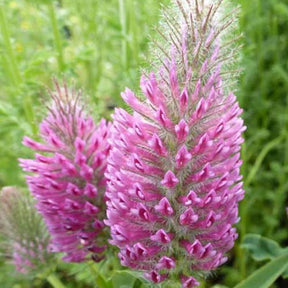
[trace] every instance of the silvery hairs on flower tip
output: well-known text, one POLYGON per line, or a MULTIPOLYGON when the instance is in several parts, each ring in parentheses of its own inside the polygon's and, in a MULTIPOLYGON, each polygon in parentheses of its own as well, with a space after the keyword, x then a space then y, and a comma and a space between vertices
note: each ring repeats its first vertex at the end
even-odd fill
POLYGON ((115 110, 110 142, 112 147, 108 160, 107 173, 107 219, 105 223, 111 227, 111 243, 120 248, 119 257, 122 265, 144 272, 145 277, 155 283, 166 281, 170 286, 173 281, 181 281, 182 287, 189 288, 199 285, 199 279, 207 277, 210 271, 227 261, 226 252, 232 248, 237 237, 236 229, 232 226, 238 221, 238 203, 244 196, 240 172, 240 146, 243 141, 241 134, 246 129, 240 116, 242 112, 233 93, 227 93, 228 78, 224 81, 222 77, 223 66, 228 61, 224 56, 222 49, 228 52, 229 46, 222 48, 225 42, 221 38, 221 29, 232 29, 234 19, 230 13, 225 22, 221 22, 223 17, 217 13, 221 7, 222 1, 216 1, 210 5, 188 0, 175 3, 172 14, 168 9, 164 14, 163 23, 167 22, 165 31, 159 31, 168 44, 159 44, 159 61, 153 62, 157 72, 142 76, 140 83, 142 94, 141 101, 128 87, 121 96, 133 110, 132 115, 121 109, 115 110))
POLYGON ((103 221, 106 207, 104 199, 104 193, 106 182, 104 175, 106 167, 106 160, 110 147, 107 141, 110 125, 103 118, 97 126, 91 117, 86 114, 85 108, 81 101, 81 93, 68 89, 66 85, 61 88, 56 81, 55 86, 55 92, 50 92, 52 102, 48 108, 49 112, 47 117, 43 120, 40 126, 40 137, 43 142, 37 142, 27 137, 23 138, 23 144, 36 151, 35 159, 20 159, 20 164, 25 171, 34 173, 26 176, 28 185, 37 202, 37 209, 43 216, 51 236, 51 249, 55 252, 65 252, 64 260, 70 262, 83 262, 89 257, 96 261, 103 259, 107 238, 103 221))
POLYGON ((34 207, 34 203, 31 198, 22 191, 20 191, 15 187, 4 187, 0 192, 0 234, 2 239, 0 253, 2 254, 14 264, 17 271, 24 274, 36 273, 49 266, 53 258, 52 254, 49 251, 49 244, 50 238, 47 229, 40 216, 34 207))
POLYGON ((168 59, 171 60, 171 46, 174 50, 173 59, 178 65, 177 72, 180 79, 186 75, 188 69, 193 70, 193 75, 190 80, 190 85, 194 87, 199 77, 207 79, 219 64, 221 65, 221 71, 220 73, 223 84, 223 88, 226 93, 237 88, 238 76, 240 71, 238 63, 240 56, 240 48, 239 39, 242 36, 238 33, 238 22, 239 6, 234 7, 228 0, 173 0, 169 7, 162 7, 162 19, 156 29, 160 37, 157 39, 151 39, 150 52, 152 59, 149 61, 156 71, 166 66, 164 62, 168 59), (217 60, 208 62, 214 52, 217 56, 217 60), (201 69, 204 64, 207 65, 204 73, 201 69))

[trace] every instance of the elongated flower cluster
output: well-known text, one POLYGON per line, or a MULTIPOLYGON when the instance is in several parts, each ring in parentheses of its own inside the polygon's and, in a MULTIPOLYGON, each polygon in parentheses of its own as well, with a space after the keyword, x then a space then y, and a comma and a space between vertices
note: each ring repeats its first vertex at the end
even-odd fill
MULTIPOLYGON (((205 276, 211 270, 216 268, 227 260, 226 252, 232 248, 237 237, 236 229, 232 226, 238 221, 238 203, 244 196, 240 173, 240 145, 243 141, 240 134, 246 129, 240 116, 242 112, 233 93, 226 95, 221 76, 221 65, 223 61, 219 46, 220 40, 212 29, 212 15, 216 13, 212 6, 199 8, 198 6, 187 13, 180 36, 180 47, 173 38, 170 51, 162 62, 162 66, 157 73, 142 77, 140 85, 143 94, 142 101, 128 88, 121 96, 134 111, 132 115, 121 109, 116 109, 111 135, 112 148, 108 160, 107 173, 107 219, 105 223, 111 227, 111 243, 121 248, 119 255, 122 265, 144 272, 145 277, 156 284, 165 280, 180 280, 183 287, 190 288, 199 285, 197 276, 205 276), (202 54, 195 60, 201 47, 202 54)), ((179 10, 183 8, 178 1, 179 10)))
POLYGON ((43 144, 26 137, 23 139, 23 144, 42 154, 36 153, 34 159, 20 159, 21 166, 26 171, 35 173, 26 177, 30 189, 37 201, 37 208, 44 218, 52 238, 51 249, 56 252, 66 252, 64 260, 70 262, 83 262, 89 254, 95 262, 103 258, 102 252, 106 249, 103 220, 105 213, 105 205, 104 196, 105 184, 104 172, 106 168, 106 159, 110 148, 107 141, 110 125, 103 119, 97 127, 91 117, 87 117, 83 107, 79 101, 81 95, 68 91, 66 86, 62 89, 56 83, 56 92, 50 94, 53 100, 49 115, 45 118, 40 126, 40 134, 43 144))
POLYGON ((0 193, 0 235, 3 236, 3 242, 1 244, 1 252, 14 264, 17 271, 24 274, 35 272, 41 270, 41 267, 45 265, 46 269, 53 257, 49 251, 49 243, 50 239, 48 233, 40 215, 37 212, 33 206, 34 205, 31 199, 21 191, 14 187, 4 187, 0 193))

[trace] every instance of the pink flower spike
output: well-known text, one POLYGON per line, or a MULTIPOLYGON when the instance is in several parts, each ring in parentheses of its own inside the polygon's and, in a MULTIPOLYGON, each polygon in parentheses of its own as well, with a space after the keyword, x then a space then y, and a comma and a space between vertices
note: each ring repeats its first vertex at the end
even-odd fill
POLYGON ((84 189, 84 195, 85 195, 90 198, 93 198, 97 196, 98 194, 97 188, 93 185, 91 183, 87 183, 84 189))
POLYGON ((157 106, 162 102, 163 98, 163 96, 161 92, 158 88, 158 85, 155 76, 153 72, 151 72, 148 79, 143 75, 141 76, 140 85, 142 91, 145 96, 150 100, 153 105, 157 106))
POLYGON ((158 213, 159 211, 162 215, 169 216, 170 216, 174 214, 174 211, 169 202, 167 198, 165 197, 161 199, 158 205, 155 206, 155 209, 158 213))
POLYGON ((184 144, 179 150, 176 155, 175 159, 176 161, 176 165, 177 169, 180 169, 184 167, 192 158, 191 152, 190 154, 184 144))
POLYGON ((159 229, 161 230, 158 230, 155 234, 150 237, 151 240, 162 244, 166 244, 171 242, 173 238, 173 235, 170 233, 167 234, 163 229, 159 229))
POLYGON ((77 152, 83 152, 84 149, 86 145, 85 141, 78 137, 77 137, 74 143, 75 148, 77 152))
POLYGON ((87 201, 84 206, 84 208, 83 212, 86 214, 90 215, 97 214, 99 212, 99 208, 93 205, 89 202, 87 201))
POLYGON ((159 261, 157 265, 155 267, 160 270, 164 269, 168 269, 169 270, 175 268, 175 261, 172 259, 166 256, 163 256, 159 261))
POLYGON ((152 139, 148 141, 148 145, 158 154, 162 156, 167 156, 167 150, 164 146, 161 140, 157 134, 153 134, 152 139))
POLYGON ((135 197, 142 199, 140 200, 144 200, 145 199, 145 195, 142 187, 139 183, 136 183, 132 186, 134 187, 127 192, 132 196, 137 196, 135 197))
POLYGON ((76 185, 72 183, 68 183, 66 190, 68 194, 75 196, 79 196, 83 193, 82 192, 76 185))
POLYGON ((168 188, 174 188, 179 182, 179 181, 176 177, 174 173, 170 170, 165 174, 163 181, 162 179, 161 183, 162 185, 167 187, 168 188))
POLYGON ((182 288, 191 288, 199 286, 200 284, 195 278, 191 276, 192 277, 182 276, 181 279, 182 284, 182 288))
POLYGON ((26 136, 24 136, 22 143, 24 145, 34 150, 43 151, 48 151, 53 150, 53 148, 35 141, 32 139, 26 136))
POLYGON ((195 119, 200 119, 204 115, 208 108, 208 104, 204 98, 201 98, 198 104, 197 105, 195 112, 195 119))
POLYGON ((124 101, 129 105, 136 111, 142 114, 146 107, 139 101, 134 93, 128 88, 127 89, 126 87, 125 92, 121 93, 121 95, 124 101))
POLYGON ((201 199, 197 197, 196 193, 192 190, 187 194, 189 195, 185 196, 180 196, 178 200, 181 203, 186 206, 194 205, 197 206, 201 203, 202 203, 201 199))
POLYGON ((190 225, 198 221, 199 216, 196 214, 195 213, 192 209, 193 208, 188 208, 185 212, 180 215, 180 219, 179 221, 181 225, 190 225))
POLYGON ((162 108, 159 108, 156 113, 155 117, 158 122, 159 120, 160 125, 167 129, 171 129, 171 128, 173 125, 169 118, 168 119, 165 113, 162 108))
POLYGON ((155 271, 151 271, 151 272, 144 273, 145 278, 146 278, 152 282, 155 283, 160 283, 164 281, 167 277, 169 275, 165 274, 159 274, 159 273, 155 271))
POLYGON ((175 130, 177 138, 180 143, 186 140, 186 138, 189 133, 189 127, 185 121, 185 120, 182 119, 175 127, 175 130))
POLYGON ((187 89, 186 86, 180 95, 180 109, 182 113, 186 110, 188 103, 188 98, 189 98, 187 89))
POLYGON ((149 211, 148 211, 146 206, 141 203, 139 203, 137 208, 133 209, 131 209, 131 212, 140 218, 145 221, 149 221, 150 216, 149 211))
MULTIPOLYGON (((156 57, 151 58, 154 72, 145 71, 141 79, 140 86, 143 93, 139 98, 131 91, 126 88, 124 98, 132 110, 131 115, 122 109, 115 109, 109 142, 113 147, 109 155, 106 173, 107 181, 106 196, 107 200, 107 218, 105 222, 111 229, 111 243, 120 249, 119 255, 121 264, 144 273, 146 278, 154 283, 158 283, 167 279, 167 286, 177 286, 177 277, 185 288, 199 286, 198 277, 206 278, 211 270, 215 269, 225 261, 227 253, 233 246, 237 235, 234 225, 239 221, 238 212, 238 203, 244 196, 240 166, 240 146, 243 141, 242 134, 245 129, 240 116, 242 112, 233 93, 229 93, 231 77, 229 59, 234 60, 233 55, 236 41, 227 42, 231 37, 222 37, 228 31, 233 30, 234 25, 222 32, 224 23, 217 23, 223 19, 238 19, 232 14, 226 15, 221 3, 216 4, 212 1, 177 1, 173 5, 173 12, 167 8, 160 31, 166 42, 152 50, 156 57), (140 246, 138 250, 134 247, 138 242, 140 246), (186 270, 191 272, 187 277, 186 270)), ((57 205, 51 204, 55 210, 59 209, 57 205)), ((36 169, 41 169, 30 163, 36 169)))
POLYGON ((22 141, 30 148, 48 153, 49 155, 36 154, 34 160, 27 159, 19 161, 24 170, 35 173, 26 177, 30 190, 36 201, 36 206, 46 223, 51 236, 51 244, 54 252, 65 253, 63 260, 70 262, 81 262, 90 258, 98 261, 103 258, 104 247, 107 240, 105 235, 103 222, 105 207, 104 193, 106 180, 104 174, 107 164, 107 158, 110 148, 107 139, 109 135, 110 124, 107 124, 105 120, 101 121, 99 125, 95 125, 91 117, 86 115, 85 110, 80 101, 81 95, 69 90, 65 85, 62 89, 57 82, 55 84, 56 92, 51 92, 51 102, 47 117, 43 119, 40 129, 40 136, 44 145, 26 137, 22 141))
POLYGON ((148 253, 147 249, 140 243, 136 243, 133 247, 135 254, 138 257, 145 257, 148 253))

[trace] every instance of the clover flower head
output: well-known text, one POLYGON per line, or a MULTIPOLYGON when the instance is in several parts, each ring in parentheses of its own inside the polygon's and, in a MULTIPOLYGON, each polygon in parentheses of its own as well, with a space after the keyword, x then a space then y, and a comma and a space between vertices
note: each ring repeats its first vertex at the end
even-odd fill
POLYGON ((23 144, 36 151, 34 159, 20 159, 20 164, 24 170, 33 174, 25 176, 30 189, 37 202, 36 206, 43 216, 51 235, 51 249, 55 252, 62 252, 66 253, 63 259, 69 262, 80 262, 86 260, 88 254, 95 261, 100 261, 106 248, 106 239, 103 220, 105 213, 105 206, 104 193, 106 181, 104 175, 106 167, 106 160, 110 147, 107 141, 110 125, 105 120, 101 120, 100 124, 96 125, 91 117, 87 116, 81 101, 81 92, 69 91, 66 85, 62 88, 56 82, 56 92, 51 92, 52 103, 49 108, 49 113, 40 126, 40 136, 43 142, 38 142, 27 137, 23 138, 23 144))
POLYGON ((159 53, 161 66, 156 62, 157 71, 142 76, 140 84, 143 96, 137 97, 128 87, 121 96, 133 111, 132 115, 121 109, 116 109, 110 140, 113 145, 108 160, 107 173, 107 219, 105 223, 111 227, 111 243, 120 248, 119 257, 123 265, 143 272, 145 277, 156 284, 165 281, 181 281, 182 287, 189 288, 199 285, 199 278, 207 276, 209 272, 227 261, 226 252, 232 248, 237 237, 236 229, 232 226, 238 221, 238 203, 244 196, 240 172, 240 145, 243 141, 241 135, 245 128, 240 117, 242 112, 233 93, 226 93, 228 80, 223 81, 222 73, 226 60, 221 50, 222 40, 215 21, 215 16, 222 1, 216 1, 215 6, 202 4, 192 1, 175 1, 180 15, 179 20, 163 15, 168 23, 165 36, 170 44, 169 49, 164 47, 159 53))

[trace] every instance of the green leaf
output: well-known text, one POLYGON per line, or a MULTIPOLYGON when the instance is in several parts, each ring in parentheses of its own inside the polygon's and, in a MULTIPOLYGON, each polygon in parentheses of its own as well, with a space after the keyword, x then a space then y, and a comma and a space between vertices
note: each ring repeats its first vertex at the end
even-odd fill
POLYGON ((280 247, 278 243, 272 240, 257 234, 247 234, 244 239, 243 243, 240 247, 245 248, 250 252, 252 257, 257 261, 272 259, 282 254, 283 254, 284 249, 280 247))
POLYGON ((99 288, 113 288, 112 284, 110 283, 112 282, 106 282, 101 275, 98 275, 96 280, 96 284, 97 284, 99 288))
POLYGON ((128 271, 118 271, 112 276, 112 280, 113 286, 115 288, 133 288, 134 286, 135 281, 137 280, 135 276, 131 273, 128 271))
POLYGON ((64 288, 66 287, 61 281, 56 274, 53 273, 51 274, 47 277, 47 281, 51 284, 52 287, 57 288, 64 288))
POLYGON ((254 273, 234 287, 235 288, 254 288, 256 287, 267 288, 272 284, 273 284, 278 277, 288 268, 288 254, 284 254, 274 259, 254 272, 254 273))

